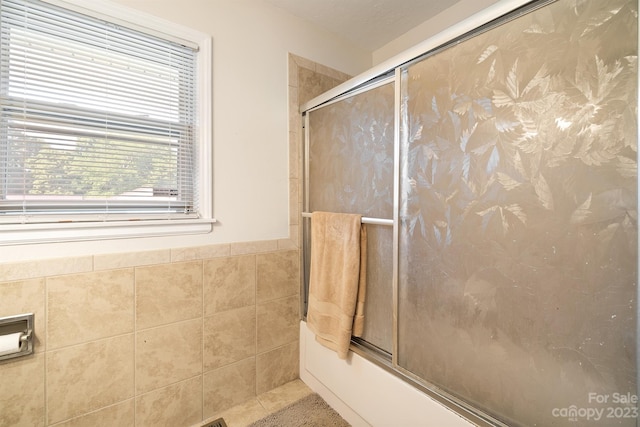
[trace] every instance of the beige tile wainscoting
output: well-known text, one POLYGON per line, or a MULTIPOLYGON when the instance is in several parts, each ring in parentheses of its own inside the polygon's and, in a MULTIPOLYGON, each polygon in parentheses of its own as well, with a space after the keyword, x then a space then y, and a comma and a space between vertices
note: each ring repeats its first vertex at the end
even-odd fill
MULTIPOLYGON (((300 380, 297 379, 272 390, 259 395, 239 405, 233 407, 224 411, 217 416, 223 418, 228 427, 245 427, 264 417, 277 411, 307 396, 314 392, 300 380)), ((215 419, 207 420, 208 421, 215 421, 215 419)))
POLYGON ((223 245, 213 247, 63 259, 0 266, 0 316, 35 312, 36 343, 34 355, 0 362, 0 426, 190 426, 298 378, 299 264, 298 249, 278 249, 278 241, 251 244, 223 245))

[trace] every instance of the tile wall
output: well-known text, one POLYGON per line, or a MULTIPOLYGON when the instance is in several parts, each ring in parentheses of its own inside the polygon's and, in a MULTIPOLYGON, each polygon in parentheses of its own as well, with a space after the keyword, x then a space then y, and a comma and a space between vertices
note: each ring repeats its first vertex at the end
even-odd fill
POLYGON ((35 313, 36 340, 34 356, 0 362, 0 426, 155 426, 159 425, 190 426, 298 377, 299 261, 298 249, 278 249, 278 241, 260 243, 264 251, 238 244, 210 247, 56 260, 59 268, 50 275, 40 276, 40 262, 0 267, 0 316, 31 312, 35 313))
POLYGON ((349 78, 343 74, 294 55, 289 56, 290 140, 290 239, 238 243, 131 253, 47 259, 0 265, 0 316, 35 312, 35 350, 32 356, 0 362, 0 427, 33 426, 77 427, 82 426, 195 426, 225 410, 298 378, 298 350, 300 269, 299 214, 301 207, 301 125, 297 106, 349 78))

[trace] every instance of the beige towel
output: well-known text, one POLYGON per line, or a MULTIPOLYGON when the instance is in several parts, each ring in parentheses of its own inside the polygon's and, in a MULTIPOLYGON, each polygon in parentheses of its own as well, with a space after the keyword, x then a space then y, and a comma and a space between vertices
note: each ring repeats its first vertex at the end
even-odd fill
POLYGON ((309 287, 309 298, 307 316, 307 325, 315 334, 318 342, 336 351, 339 358, 345 359, 348 353, 351 335, 360 336, 363 330, 364 318, 364 303, 366 288, 366 232, 361 223, 361 216, 353 214, 339 214, 323 212, 313 212, 311 219, 311 253, 309 287))

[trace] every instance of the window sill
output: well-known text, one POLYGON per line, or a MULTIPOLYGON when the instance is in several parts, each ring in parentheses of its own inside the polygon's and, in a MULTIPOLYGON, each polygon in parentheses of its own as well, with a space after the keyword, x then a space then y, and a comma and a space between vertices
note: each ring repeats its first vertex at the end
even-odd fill
POLYGON ((216 219, 185 219, 183 220, 151 220, 141 221, 85 222, 54 223, 11 225, 0 225, 0 245, 10 245, 99 240, 166 236, 179 235, 205 234, 211 232, 216 219))

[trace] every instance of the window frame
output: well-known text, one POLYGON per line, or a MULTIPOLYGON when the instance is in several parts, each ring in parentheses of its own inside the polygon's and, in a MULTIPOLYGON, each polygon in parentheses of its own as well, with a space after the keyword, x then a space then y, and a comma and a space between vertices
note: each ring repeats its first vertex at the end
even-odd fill
POLYGON ((63 217, 57 222, 30 224, 0 224, 0 245, 6 245, 78 241, 197 234, 211 233, 213 225, 212 186, 212 39, 210 35, 125 6, 105 1, 88 2, 84 0, 42 0, 45 2, 87 15, 95 17, 157 36, 198 46, 196 75, 198 92, 196 111, 197 124, 196 135, 196 148, 197 174, 194 179, 199 202, 197 208, 198 218, 190 219, 152 219, 140 221, 105 221, 99 222, 73 221, 74 215, 63 217))

